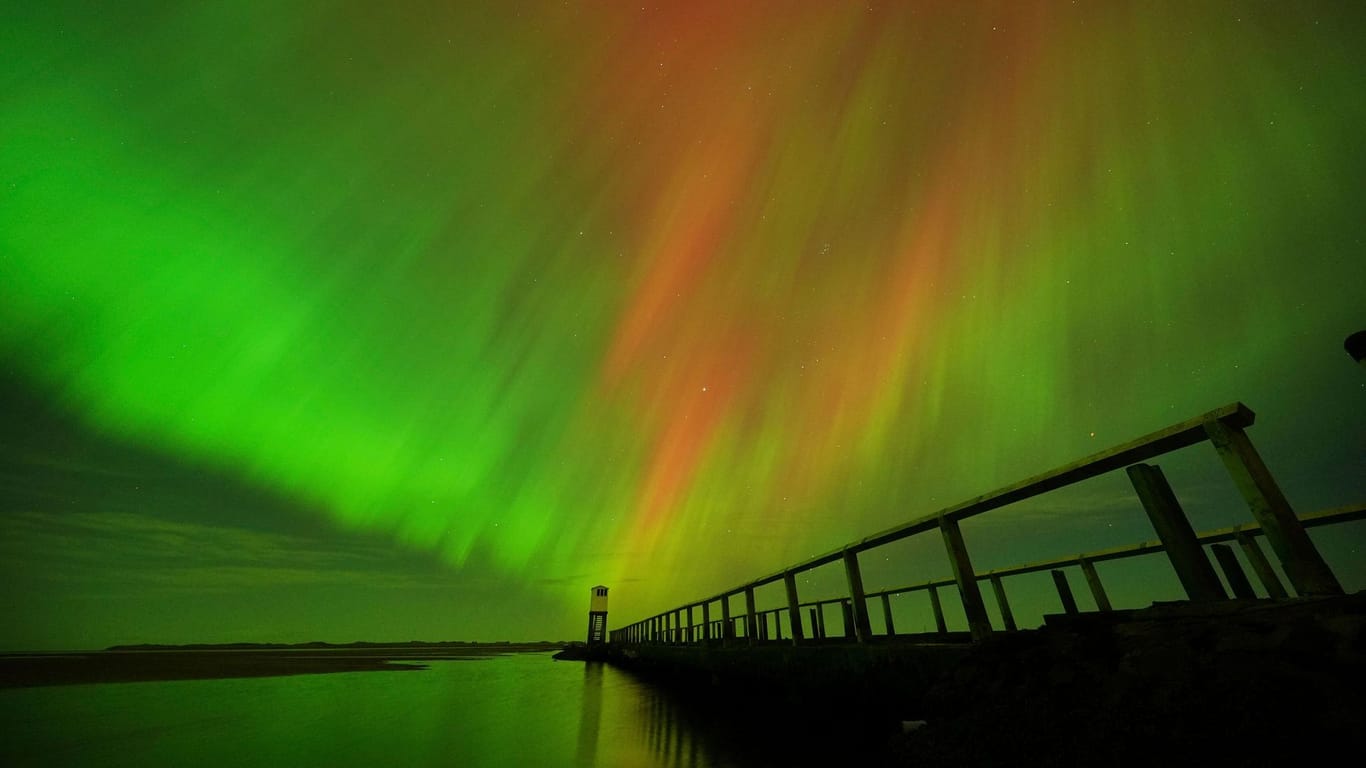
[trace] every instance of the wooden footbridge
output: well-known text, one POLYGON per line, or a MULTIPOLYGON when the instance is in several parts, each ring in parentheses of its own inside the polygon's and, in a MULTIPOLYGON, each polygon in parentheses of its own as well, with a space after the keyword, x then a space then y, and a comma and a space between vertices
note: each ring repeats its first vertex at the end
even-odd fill
POLYGON ((982 595, 982 582, 991 584, 1005 630, 1016 630, 1005 584, 1008 577, 1050 570, 1065 613, 1079 612, 1064 569, 1079 568, 1100 612, 1111 611, 1111 603, 1094 564, 1164 551, 1191 602, 1230 599, 1203 548, 1210 546, 1235 598, 1253 598, 1256 594, 1228 542, 1237 543, 1268 596, 1276 598, 1341 595, 1342 588, 1305 529, 1366 518, 1366 503, 1297 517, 1245 432, 1254 422, 1254 412, 1236 402, 1069 464, 867 537, 712 596, 683 605, 610 631, 610 645, 621 648, 653 646, 818 645, 833 638, 825 631, 827 608, 843 612, 841 643, 868 644, 897 637, 889 598, 898 594, 927 591, 938 632, 899 638, 914 641, 985 640, 993 631, 982 595), (976 571, 959 526, 961 521, 1121 469, 1126 473, 1158 536, 1157 540, 983 572, 976 571), (1183 448, 1206 442, 1213 447, 1251 511, 1250 523, 1197 534, 1160 468, 1145 462, 1183 448), (890 543, 937 532, 943 541, 952 577, 872 592, 864 591, 859 556, 890 543), (836 598, 802 601, 796 576, 818 567, 842 561, 848 594, 836 598), (948 633, 939 589, 955 585, 970 632, 948 633), (779 582, 785 584, 786 607, 756 611, 755 589, 779 582), (1283 585, 1256 538, 1264 537, 1290 584, 1283 585), (885 632, 875 637, 869 618, 870 606, 880 602, 885 632), (742 597, 744 608, 733 612, 731 599, 742 597))

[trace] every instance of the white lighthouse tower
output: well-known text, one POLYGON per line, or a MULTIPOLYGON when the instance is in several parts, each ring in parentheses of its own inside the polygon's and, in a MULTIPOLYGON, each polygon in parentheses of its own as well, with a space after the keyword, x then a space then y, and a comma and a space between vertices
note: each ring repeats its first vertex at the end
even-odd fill
POLYGON ((587 644, 592 645, 603 644, 606 640, 606 634, 608 603, 608 587, 601 585, 592 587, 588 621, 587 644))

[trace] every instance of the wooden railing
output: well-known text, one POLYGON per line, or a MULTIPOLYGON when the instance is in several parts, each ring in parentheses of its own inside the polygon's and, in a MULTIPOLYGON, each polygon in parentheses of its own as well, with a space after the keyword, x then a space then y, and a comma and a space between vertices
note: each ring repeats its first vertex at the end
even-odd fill
POLYGON ((928 591, 939 636, 948 634, 938 588, 956 585, 972 639, 983 640, 992 630, 978 582, 990 582, 1007 631, 1016 629, 1004 583, 1006 577, 1050 570, 1065 612, 1078 611, 1064 568, 1078 566, 1099 610, 1110 610, 1110 601, 1093 564, 1164 551, 1190 600, 1220 600, 1228 597, 1202 547, 1210 544, 1235 597, 1253 597, 1252 588, 1226 541, 1237 542, 1269 597, 1284 597, 1288 594, 1254 537, 1265 537, 1295 593, 1302 596, 1341 594, 1342 588, 1304 529, 1366 518, 1366 503, 1297 518, 1245 432, 1256 416, 1242 403, 1234 403, 1047 472, 899 525, 702 600, 696 601, 610 631, 610 641, 622 644, 682 644, 781 641, 799 643, 826 640, 825 615, 827 607, 839 605, 847 638, 864 644, 874 639, 868 612, 869 599, 880 598, 885 636, 896 636, 889 597, 917 591, 928 591), (959 524, 963 520, 1123 468, 1158 535, 1158 540, 977 573, 974 569, 959 524), (1210 442, 1249 506, 1254 523, 1196 534, 1160 468, 1142 462, 1202 442, 1210 442), (873 592, 864 592, 859 554, 901 540, 938 530, 946 550, 953 577, 873 592), (834 562, 843 562, 848 596, 803 602, 799 599, 796 575, 834 562), (784 608, 756 610, 755 589, 781 581, 788 597, 784 608), (744 595, 745 611, 731 616, 730 598, 744 595), (809 612, 810 638, 803 626, 803 609, 809 612), (788 638, 783 638, 783 613, 787 614, 788 638), (712 616, 712 604, 719 604, 719 616, 712 616))

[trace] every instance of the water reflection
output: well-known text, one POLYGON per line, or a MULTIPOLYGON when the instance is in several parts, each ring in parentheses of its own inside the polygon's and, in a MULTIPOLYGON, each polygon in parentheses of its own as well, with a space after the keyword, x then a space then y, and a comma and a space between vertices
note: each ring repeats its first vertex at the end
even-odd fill
POLYGON ((579 714, 576 760, 578 766, 646 765, 664 768, 712 768, 716 766, 743 766, 751 764, 733 759, 726 737, 715 729, 707 727, 707 718, 692 705, 623 671, 600 663, 584 663, 582 692, 579 714))
POLYGON ((808 752, 793 756, 778 753, 791 724, 765 725, 760 708, 705 692, 700 698, 681 698, 607 665, 552 661, 541 654, 472 661, 441 661, 420 672, 361 672, 290 677, 108 684, 0 690, 0 719, 7 724, 0 743, 0 766, 230 766, 323 765, 336 768, 382 765, 507 767, 742 768, 785 762, 807 763, 808 752))
POLYGON ((599 662, 584 662, 583 691, 580 715, 577 750, 577 765, 582 766, 596 766, 602 705, 603 685, 603 664, 599 662))
POLYGON ((657 760, 657 764, 669 768, 692 768, 721 764, 715 745, 705 743, 704 732, 693 720, 693 713, 668 694, 652 687, 642 686, 641 692, 645 700, 646 737, 648 750, 657 760))

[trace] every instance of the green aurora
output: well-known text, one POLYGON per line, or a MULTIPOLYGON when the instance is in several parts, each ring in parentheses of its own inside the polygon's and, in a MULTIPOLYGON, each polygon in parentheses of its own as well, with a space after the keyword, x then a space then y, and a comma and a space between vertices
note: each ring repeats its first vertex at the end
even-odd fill
MULTIPOLYGON (((815 553, 1238 399, 1260 413, 1251 435, 1301 512, 1360 500, 1366 485, 1366 377, 1339 345, 1365 324, 1366 6, 1354 3, 354 3, 0 2, 0 568, 3 647, 86 647, 140 641, 577 638, 591 584, 613 585, 613 626, 722 589, 815 553)), ((975 521, 965 529, 980 569, 1153 537, 1123 478, 975 521)), ((1241 522, 1249 516, 1211 455, 1192 449, 1168 468, 1199 529, 1241 522)), ((1366 527, 1356 524, 1314 534, 1348 590, 1366 587, 1366 527)), ((907 546, 868 566, 869 588, 944 573, 943 553, 907 546)), ((1117 603, 1171 597, 1171 575, 1115 570, 1117 603)), ((814 574, 810 594, 840 587, 814 574)), ((1019 617, 1049 609, 1024 597, 1019 617)))

